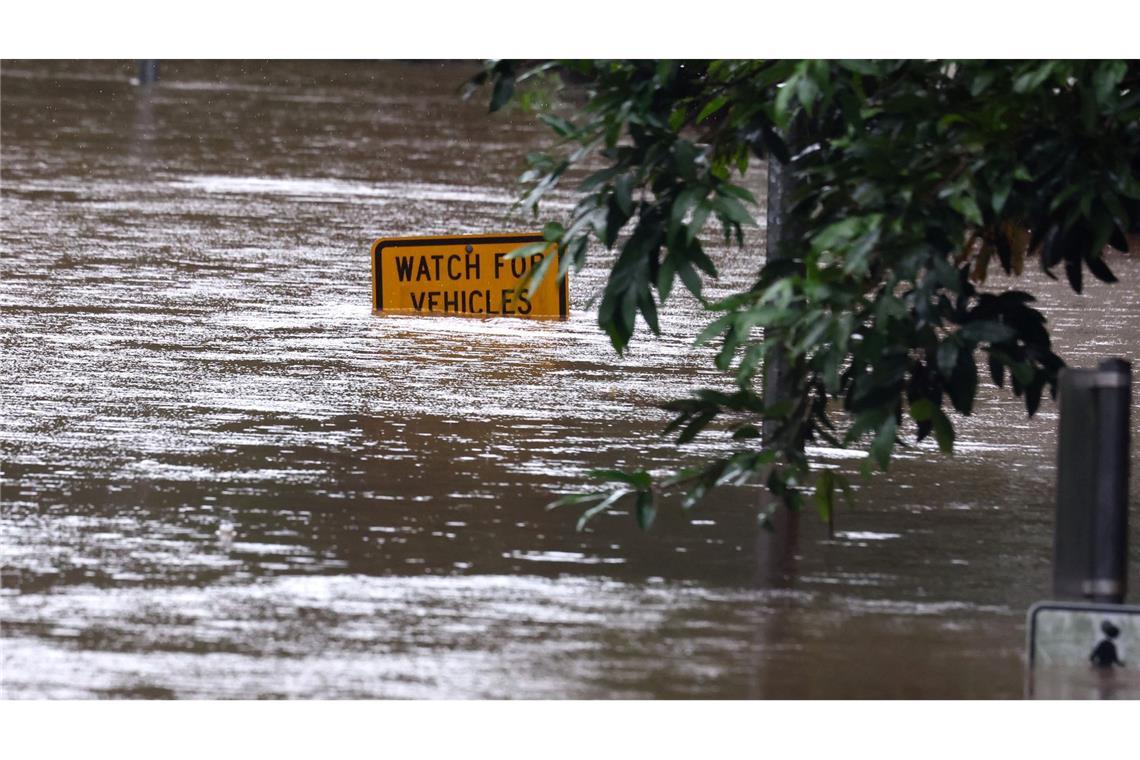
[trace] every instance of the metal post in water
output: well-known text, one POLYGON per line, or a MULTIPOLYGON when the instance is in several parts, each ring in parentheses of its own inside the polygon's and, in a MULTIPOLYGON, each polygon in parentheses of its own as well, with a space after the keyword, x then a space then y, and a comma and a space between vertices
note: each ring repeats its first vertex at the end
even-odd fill
POLYGON ((158 81, 159 75, 159 61, 156 59, 141 59, 137 61, 138 67, 138 74, 137 81, 140 86, 146 86, 158 81))
MULTIPOLYGON (((783 257, 782 244, 787 239, 785 219, 787 211, 787 200, 791 190, 787 171, 779 161, 770 156, 768 166, 767 199, 766 260, 770 262, 783 257)), ((763 389, 765 403, 770 404, 788 397, 788 368, 786 359, 781 354, 774 354, 764 366, 763 389)), ((770 440, 775 422, 774 420, 764 420, 764 440, 770 440)))
MULTIPOLYGON (((791 171, 771 155, 768 160, 766 250, 766 259, 768 263, 790 256, 786 245, 798 235, 788 218, 792 203, 794 187, 791 171)), ((791 398, 793 369, 782 353, 775 353, 767 360, 763 369, 763 396, 765 405, 771 405, 791 398)), ((763 420, 763 440, 767 443, 772 441, 779 424, 778 420, 763 420)), ((794 118, 786 136, 789 147, 794 149, 800 133, 799 120, 794 118)))
POLYGON ((1123 359, 1107 359, 1098 366, 1098 400, 1097 485, 1093 516, 1094 560, 1091 586, 1093 601, 1121 604, 1126 594, 1128 538, 1128 505, 1131 383, 1131 364, 1123 359))
MULTIPOLYGON (((764 585, 783 587, 790 585, 795 574, 795 560, 797 552, 800 514, 778 506, 771 519, 772 531, 760 531, 757 541, 757 549, 760 560, 757 570, 764 585)), ((788 257, 786 242, 794 238, 795 233, 788 219, 794 187, 791 172, 774 157, 768 159, 766 250, 766 262, 788 257)), ((791 398, 795 368, 790 365, 785 356, 777 352, 767 359, 763 368, 762 390, 764 405, 772 405, 791 398)), ((762 440, 766 447, 774 442, 781 424, 779 420, 765 419, 762 423, 762 440)), ((792 126, 787 136, 789 145, 794 144, 796 127, 792 126)), ((784 435, 797 435, 796 431, 784 431, 784 435)))
POLYGON ((1131 364, 1121 359, 1108 359, 1096 369, 1063 369, 1060 380, 1060 425, 1058 447, 1057 504, 1054 550, 1054 594, 1059 598, 1083 599, 1120 605, 1126 594, 1131 381, 1131 364))

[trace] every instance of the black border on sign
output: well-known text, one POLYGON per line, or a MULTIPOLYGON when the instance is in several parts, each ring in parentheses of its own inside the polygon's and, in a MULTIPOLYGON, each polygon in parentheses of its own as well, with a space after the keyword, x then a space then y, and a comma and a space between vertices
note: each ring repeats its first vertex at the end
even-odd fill
MULTIPOLYGON (((546 240, 541 233, 510 233, 498 235, 465 235, 430 237, 383 238, 374 241, 372 248, 373 290, 373 312, 382 312, 382 270, 380 257, 383 250, 387 248, 413 247, 469 243, 474 244, 522 243, 541 242, 546 240)), ((568 275, 562 281, 559 291, 559 319, 568 318, 568 275)), ((555 253, 556 263, 560 267, 560 253, 556 248, 555 253)))

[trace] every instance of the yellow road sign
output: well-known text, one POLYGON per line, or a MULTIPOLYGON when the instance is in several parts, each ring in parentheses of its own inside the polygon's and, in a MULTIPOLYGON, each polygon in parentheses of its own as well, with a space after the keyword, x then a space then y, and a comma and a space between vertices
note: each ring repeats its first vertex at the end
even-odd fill
POLYGON ((558 283, 558 254, 556 245, 540 246, 544 239, 540 233, 424 237, 380 238, 372 245, 373 309, 378 313, 453 315, 484 317, 566 318, 568 314, 568 277, 558 283), (511 258, 509 254, 529 244, 534 250, 521 257, 511 258), (545 263, 546 271, 540 283, 528 282, 529 278, 540 273, 545 263))

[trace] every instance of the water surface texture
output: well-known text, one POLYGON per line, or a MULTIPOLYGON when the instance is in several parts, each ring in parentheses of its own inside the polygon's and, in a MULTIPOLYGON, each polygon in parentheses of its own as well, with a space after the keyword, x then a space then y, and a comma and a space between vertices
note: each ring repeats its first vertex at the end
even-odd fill
MULTIPOLYGON (((1016 697, 1022 695, 1026 608, 1049 595, 1056 407, 1049 401, 1028 421, 1020 401, 986 388, 950 459, 924 443, 901 456, 839 513, 835 537, 805 513, 790 547, 775 545, 755 524, 758 488, 725 490, 689 516, 667 511, 647 535, 625 513, 601 517, 579 534, 573 511, 544 511, 552 495, 577 487, 590 467, 633 466, 664 470, 724 447, 715 437, 679 453, 659 433, 668 416, 657 406, 694 388, 725 383, 691 339, 708 318, 692 298, 671 300, 659 338, 639 337, 626 357, 615 356, 588 306, 606 272, 603 252, 571 284, 571 318, 564 322, 373 316, 368 248, 377 236, 529 231, 538 223, 511 213, 521 156, 544 145, 546 133, 521 113, 487 115, 484 102, 461 102, 458 87, 476 68, 468 64, 164 62, 158 85, 134 88, 130 62, 36 62, 2 64, 2 358, 2 690, 5 698, 677 698, 1016 697)), ((1027 285, 1040 293, 1062 355, 1078 366, 1112 355, 1134 360, 1140 332, 1140 260, 1112 256, 1122 285, 1090 284, 1082 297, 1034 272, 1027 285)), ((764 244, 761 227, 741 250, 710 244, 722 271, 721 292, 747 282, 764 244)), ((814 450, 818 465, 859 470, 848 452, 814 450)), ((748 180, 762 191, 763 165, 748 180)), ((1140 588, 1135 547, 1131 588, 1140 588)))

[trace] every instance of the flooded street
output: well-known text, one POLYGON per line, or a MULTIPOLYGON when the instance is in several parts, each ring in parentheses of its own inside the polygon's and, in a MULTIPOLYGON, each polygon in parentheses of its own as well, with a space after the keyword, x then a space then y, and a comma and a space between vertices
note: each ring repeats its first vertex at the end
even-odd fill
MULTIPOLYGON (((602 251, 571 284, 569 321, 374 316, 371 312, 370 244, 384 236, 530 231, 541 224, 511 213, 522 156, 547 144, 547 130, 522 113, 487 115, 484 98, 458 98, 472 64, 169 61, 153 88, 131 87, 131 62, 3 62, 0 419, 3 480, 0 698, 1017 698, 1024 692, 1025 610, 1050 595, 1057 415, 1047 398, 1033 420, 1008 392, 982 386, 974 418, 960 421, 956 456, 943 458, 930 440, 894 460, 890 473, 861 482, 854 507, 840 506, 833 540, 814 514, 803 514, 794 551, 783 558, 755 522, 759 488, 722 490, 689 516, 667 509, 651 532, 642 534, 628 514, 603 515, 579 534, 573 509, 545 511, 553 495, 579 488, 593 467, 674 468, 727 446, 713 435, 679 453, 659 433, 670 416, 657 406, 694 388, 726 382, 691 340, 708 319, 695 301, 675 295, 664 314, 661 338, 640 333, 626 357, 616 356, 589 306, 607 271, 602 251)), ((1083 297, 1033 271, 1022 286, 1040 296, 1061 356, 1078 367, 1115 355, 1135 362, 1140 341, 1140 257, 1108 256, 1120 284, 1087 283, 1083 297)), ((744 250, 714 246, 724 293, 748 283, 764 240, 760 228, 744 250)), ((1130 601, 1140 592, 1140 521, 1132 513, 1130 601)), ((815 448, 813 460, 856 474, 861 457, 815 448)), ((1133 432, 1133 507, 1140 457, 1133 432)), ((762 165, 748 183, 763 188, 762 165)))

